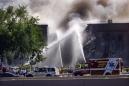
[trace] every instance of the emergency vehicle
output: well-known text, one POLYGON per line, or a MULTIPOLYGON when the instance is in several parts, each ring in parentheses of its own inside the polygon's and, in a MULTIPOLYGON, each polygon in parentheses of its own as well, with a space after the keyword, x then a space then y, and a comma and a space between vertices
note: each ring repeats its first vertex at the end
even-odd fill
POLYGON ((59 69, 55 67, 46 67, 38 68, 39 67, 35 68, 35 72, 32 74, 35 76, 59 76, 60 72, 59 74, 59 69))
POLYGON ((87 63, 83 64, 83 68, 80 64, 80 67, 75 69, 76 70, 72 73, 76 76, 78 75, 83 76, 84 74, 97 75, 120 75, 121 71, 122 73, 123 63, 122 58, 102 58, 98 59, 89 59, 87 63))

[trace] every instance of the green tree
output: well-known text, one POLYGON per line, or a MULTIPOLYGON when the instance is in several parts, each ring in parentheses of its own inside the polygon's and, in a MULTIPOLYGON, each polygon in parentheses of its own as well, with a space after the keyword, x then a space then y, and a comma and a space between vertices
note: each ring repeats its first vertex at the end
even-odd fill
POLYGON ((29 55, 30 57, 33 53, 38 54, 39 52, 43 47, 45 45, 42 37, 41 32, 38 26, 37 27, 38 21, 39 19, 32 16, 28 15, 28 13, 25 6, 20 6, 17 8, 12 7, 14 6, 10 6, 6 9, 0 9, 0 56, 3 60, 3 58, 7 59, 8 63, 12 63, 14 59, 18 59, 22 60, 25 59, 29 59, 29 55))

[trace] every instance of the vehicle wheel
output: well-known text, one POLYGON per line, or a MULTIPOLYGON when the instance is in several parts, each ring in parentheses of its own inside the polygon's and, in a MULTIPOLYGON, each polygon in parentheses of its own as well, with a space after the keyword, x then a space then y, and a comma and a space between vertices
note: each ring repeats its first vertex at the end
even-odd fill
POLYGON ((74 76, 78 76, 78 74, 76 73, 73 74, 74 76))
POLYGON ((83 74, 80 74, 80 76, 83 76, 83 74))
POLYGON ((104 75, 111 75, 111 73, 107 73, 104 75))
POLYGON ((33 77, 33 75, 32 74, 28 74, 28 75, 25 76, 27 77, 33 77))
POLYGON ((50 74, 45 75, 48 77, 49 77, 53 76, 50 74))

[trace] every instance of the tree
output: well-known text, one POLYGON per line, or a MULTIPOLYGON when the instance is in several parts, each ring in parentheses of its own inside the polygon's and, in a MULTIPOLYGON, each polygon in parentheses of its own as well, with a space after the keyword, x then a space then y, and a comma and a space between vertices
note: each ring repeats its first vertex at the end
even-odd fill
POLYGON ((7 59, 8 63, 14 62, 12 61, 15 59, 21 59, 21 60, 25 59, 29 59, 29 55, 30 56, 34 53, 39 53, 39 51, 43 48, 44 44, 44 42, 39 27, 37 26, 38 22, 39 19, 32 16, 28 15, 28 13, 25 6, 20 6, 17 8, 12 7, 14 6, 9 6, 8 8, 4 9, 0 9, 0 57, 6 59, 7 59))

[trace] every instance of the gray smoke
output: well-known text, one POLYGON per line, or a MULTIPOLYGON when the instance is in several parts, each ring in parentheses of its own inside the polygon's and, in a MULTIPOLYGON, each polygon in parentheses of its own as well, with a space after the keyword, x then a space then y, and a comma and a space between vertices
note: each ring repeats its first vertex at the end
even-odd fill
POLYGON ((49 24, 50 28, 53 27, 52 29, 59 28, 66 28, 68 27, 68 23, 73 19, 73 15, 71 19, 71 15, 75 14, 80 16, 80 18, 86 21, 87 20, 91 20, 96 19, 100 20, 105 21, 110 18, 117 22, 124 20, 129 20, 129 0, 0 0, 0 7, 8 7, 6 6, 14 4, 16 5, 20 4, 24 4, 28 6, 28 9, 30 13, 30 15, 37 16, 39 16, 40 20, 39 24, 40 23, 45 23, 49 24))
POLYGON ((8 5, 11 1, 12 0, 0 0, 0 8, 3 8, 8 5))
POLYGON ((41 9, 50 4, 50 1, 48 0, 37 0, 39 1, 35 0, 31 0, 30 3, 30 7, 32 11, 33 9, 33 12, 39 12, 43 10, 41 9))
POLYGON ((78 0, 78 2, 73 3, 70 10, 69 10, 65 16, 60 23, 59 27, 60 26, 65 28, 63 29, 68 29, 68 25, 70 21, 71 21, 75 18, 80 17, 81 19, 85 19, 88 18, 88 14, 89 12, 92 8, 90 4, 87 0, 83 1, 85 0, 79 0, 81 1, 78 0))
POLYGON ((0 8, 3 8, 1 9, 6 8, 9 6, 15 6, 16 7, 20 5, 25 5, 26 6, 28 2, 28 0, 0 0, 0 8))
POLYGON ((128 20, 129 14, 129 9, 128 11, 129 7, 129 1, 127 0, 95 0, 97 1, 93 8, 92 15, 102 20, 112 19, 117 22, 121 21, 122 20, 126 20, 124 19, 128 20))

